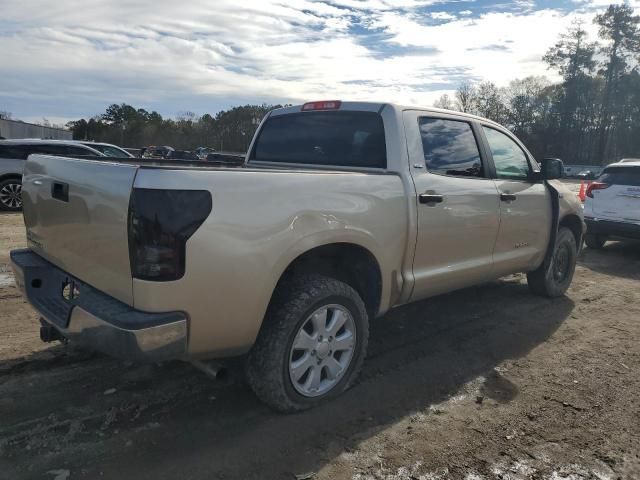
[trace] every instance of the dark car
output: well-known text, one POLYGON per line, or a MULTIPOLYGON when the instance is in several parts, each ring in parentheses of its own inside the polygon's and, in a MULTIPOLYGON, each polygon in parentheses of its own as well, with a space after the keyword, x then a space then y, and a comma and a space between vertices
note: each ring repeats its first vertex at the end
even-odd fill
POLYGON ((168 154, 174 150, 174 148, 169 146, 149 146, 144 149, 143 154, 142 154, 144 158, 166 158, 168 154))
POLYGON ((165 158, 175 160, 180 160, 199 161, 200 157, 195 153, 191 151, 178 150, 174 150, 167 153, 165 158))
POLYGON ((589 170, 585 170, 580 172, 579 172, 577 176, 582 179, 593 179, 595 178, 595 174, 593 171, 589 170))

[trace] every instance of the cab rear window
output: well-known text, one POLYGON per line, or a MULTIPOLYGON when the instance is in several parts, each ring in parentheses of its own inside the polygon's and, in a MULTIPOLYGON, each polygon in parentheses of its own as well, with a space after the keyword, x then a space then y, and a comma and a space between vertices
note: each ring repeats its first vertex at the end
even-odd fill
POLYGON ((383 168, 387 166, 385 137, 382 119, 379 113, 351 111, 332 111, 330 112, 310 112, 273 116, 266 121, 261 130, 251 153, 250 160, 286 163, 354 167, 383 168))
POLYGON ((640 186, 640 168, 636 167, 617 167, 613 168, 609 168, 604 170, 598 181, 610 185, 640 186))

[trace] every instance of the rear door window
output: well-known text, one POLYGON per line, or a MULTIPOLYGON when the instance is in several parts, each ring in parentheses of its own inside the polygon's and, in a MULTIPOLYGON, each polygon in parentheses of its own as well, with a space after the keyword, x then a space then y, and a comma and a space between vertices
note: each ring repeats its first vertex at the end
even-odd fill
POLYGON ((611 185, 640 186, 640 168, 636 167, 618 167, 614 168, 605 169, 603 173, 597 181, 611 185))
POLYGON ((353 167, 386 168, 387 162, 384 128, 381 116, 377 113, 352 111, 325 111, 300 113, 272 116, 263 125, 250 156, 250 160, 286 163, 353 167))
POLYGON ((418 121, 422 141, 425 163, 429 172, 444 175, 470 177, 484 177, 485 174, 477 142, 471 126, 468 122, 463 121, 426 117, 420 117, 418 121))

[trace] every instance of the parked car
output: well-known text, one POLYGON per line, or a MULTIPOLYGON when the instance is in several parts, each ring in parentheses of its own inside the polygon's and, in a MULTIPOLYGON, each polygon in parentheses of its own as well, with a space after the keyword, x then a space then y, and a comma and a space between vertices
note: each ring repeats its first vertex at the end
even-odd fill
POLYGON ((100 152, 104 155, 109 157, 122 158, 133 158, 134 156, 124 149, 112 144, 86 141, 80 141, 78 142, 96 150, 100 152))
POLYGON ((173 147, 167 146, 149 146, 145 148, 144 147, 142 155, 145 158, 166 158, 169 153, 174 150, 173 147))
POLYGON ((138 158, 142 157, 142 155, 143 149, 139 148, 124 148, 130 155, 136 158, 138 158))
POLYGON ((632 162, 621 162, 608 165, 598 179, 587 187, 584 208, 584 214, 587 227, 585 242, 590 248, 598 249, 603 247, 608 238, 615 237, 640 239, 640 160, 632 162))
POLYGON ((640 158, 624 158, 620 160, 619 163, 625 163, 640 162, 640 158))
POLYGON ((29 155, 35 153, 47 155, 72 156, 76 157, 87 156, 102 156, 103 154, 93 148, 70 141, 26 139, 22 140, 0 140, 0 210, 11 211, 19 211, 22 207, 21 193, 22 189, 22 174, 25 161, 29 155))
POLYGON ((195 153, 190 151, 178 150, 169 151, 165 158, 175 160, 183 160, 196 161, 200 161, 200 157, 195 153))
POLYGON ((197 147, 195 151, 198 156, 202 159, 205 159, 208 154, 217 152, 215 151, 217 150, 211 147, 197 147))
POLYGON ((562 296, 571 283, 584 229, 582 207, 576 196, 554 179, 562 175, 562 161, 547 158, 540 166, 519 140, 506 129, 492 121, 462 113, 378 103, 328 101, 270 111, 254 136, 245 168, 121 164, 31 156, 26 164, 24 196, 28 249, 10 252, 17 284, 42 316, 43 339, 62 338, 123 359, 144 360, 221 358, 246 354, 247 377, 257 396, 279 411, 294 411, 312 407, 341 393, 354 382, 366 354, 370 319, 383 315, 389 308, 524 271, 532 292, 550 297, 562 296))
POLYGON ((579 179, 580 178, 584 180, 593 179, 595 178, 595 173, 591 170, 582 170, 584 171, 580 171, 577 175, 579 179))

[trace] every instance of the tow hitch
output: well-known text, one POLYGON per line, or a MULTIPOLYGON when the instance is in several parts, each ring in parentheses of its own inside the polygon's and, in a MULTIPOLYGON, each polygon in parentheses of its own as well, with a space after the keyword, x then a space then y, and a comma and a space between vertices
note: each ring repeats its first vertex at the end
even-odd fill
POLYGON ((43 342, 48 343, 52 342, 57 340, 62 342, 66 342, 66 338, 61 335, 57 329, 52 326, 48 324, 41 318, 40 338, 43 342))

